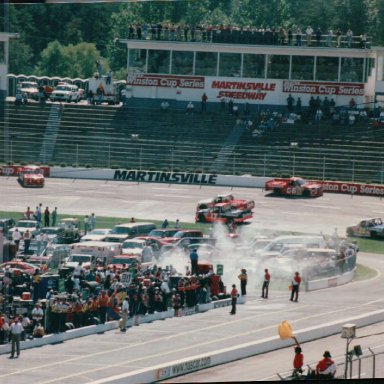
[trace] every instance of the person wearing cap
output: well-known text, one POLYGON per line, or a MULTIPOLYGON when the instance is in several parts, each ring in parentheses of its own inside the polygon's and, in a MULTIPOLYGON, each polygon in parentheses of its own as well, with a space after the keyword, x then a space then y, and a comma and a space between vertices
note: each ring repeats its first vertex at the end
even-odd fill
POLYGON ((231 300, 232 308, 230 314, 233 315, 237 314, 236 313, 236 308, 238 293, 235 283, 234 285, 233 283, 231 292, 231 296, 232 302, 231 300))
POLYGON ((11 359, 15 357, 15 348, 16 350, 16 358, 18 358, 20 354, 20 343, 21 335, 24 330, 24 329, 20 321, 19 317, 15 317, 14 321, 10 327, 11 339, 12 346, 11 347, 11 355, 10 357, 11 359))
POLYGON ((244 296, 246 295, 246 288, 248 276, 247 275, 246 269, 241 269, 241 273, 238 276, 239 281, 240 279, 241 289, 241 295, 244 296))
POLYGON ((267 299, 268 299, 268 293, 269 285, 271 277, 271 276, 269 273, 268 269, 265 269, 264 272, 265 272, 264 277, 264 279, 262 287, 262 293, 261 297, 267 299))
POLYGON ((319 361, 316 367, 316 374, 319 376, 328 378, 332 378, 335 376, 336 370, 336 366, 335 362, 331 359, 331 355, 329 351, 325 351, 323 355, 323 359, 319 361))
POLYGON ((300 374, 304 371, 302 369, 304 361, 304 355, 303 355, 301 347, 296 337, 292 336, 296 344, 296 345, 294 349, 295 354, 293 362, 293 365, 294 369, 292 374, 295 375, 300 374))
POLYGON ((297 302, 298 300, 299 290, 301 282, 301 278, 299 272, 295 272, 294 279, 293 277, 292 284, 292 289, 291 294, 290 301, 294 301, 297 302))

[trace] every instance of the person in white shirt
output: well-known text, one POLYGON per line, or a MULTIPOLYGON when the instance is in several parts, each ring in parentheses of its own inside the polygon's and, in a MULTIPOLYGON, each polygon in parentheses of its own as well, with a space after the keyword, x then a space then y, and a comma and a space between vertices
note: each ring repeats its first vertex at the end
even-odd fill
POLYGON ((311 26, 308 26, 306 30, 306 34, 307 46, 310 46, 311 44, 311 40, 313 32, 314 32, 311 26))
POLYGON ((35 236, 36 246, 36 252, 38 256, 40 256, 42 241, 42 237, 40 233, 39 233, 35 236))
POLYGON ((17 227, 14 232, 12 234, 12 239, 14 242, 17 248, 18 251, 19 248, 20 240, 22 236, 18 230, 17 227))
POLYGON ((44 316, 44 312, 41 307, 39 303, 36 303, 35 307, 34 308, 31 313, 33 322, 33 324, 35 327, 37 323, 42 322, 43 316, 44 316))
POLYGON ((12 346, 11 349, 11 355, 10 357, 11 359, 15 357, 18 358, 20 354, 20 343, 21 335, 24 330, 24 329, 18 317, 16 317, 15 320, 10 327, 11 337, 12 346), (16 350, 16 357, 15 354, 15 348, 16 350))

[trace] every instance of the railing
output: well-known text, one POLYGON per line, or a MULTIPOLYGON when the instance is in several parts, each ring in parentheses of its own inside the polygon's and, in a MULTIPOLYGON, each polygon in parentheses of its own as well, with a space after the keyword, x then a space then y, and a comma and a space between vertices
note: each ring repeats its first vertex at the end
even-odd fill
POLYGON ((126 38, 134 40, 155 40, 159 41, 192 42, 227 44, 266 45, 297 45, 300 40, 300 46, 316 46, 346 48, 369 48, 371 45, 371 37, 352 36, 349 38, 345 33, 337 37, 335 32, 331 35, 321 34, 320 39, 316 39, 316 31, 308 38, 304 30, 300 33, 294 32, 289 37, 286 30, 284 35, 280 34, 280 30, 268 30, 262 31, 255 29, 248 29, 236 28, 226 29, 203 27, 164 27, 153 26, 143 30, 136 28, 128 29, 126 38))
MULTIPOLYGON (((143 170, 163 170, 172 171, 207 172, 220 151, 221 145, 204 145, 198 146, 187 143, 176 144, 145 140, 134 138, 124 141, 110 141, 100 136, 95 144, 87 144, 84 138, 80 139, 74 135, 66 140, 58 136, 51 165, 100 167, 113 168, 127 168, 143 170)), ((249 174, 257 176, 279 177, 298 176, 310 179, 325 180, 339 180, 368 183, 384 183, 384 161, 378 156, 377 160, 365 160, 363 156, 358 157, 349 146, 342 151, 338 148, 322 153, 322 148, 292 149, 286 147, 264 146, 246 147, 242 146, 233 152, 229 157, 221 173, 234 175, 249 174)), ((4 163, 37 162, 39 157, 42 144, 41 138, 32 133, 23 137, 9 137, 0 139, 0 147, 8 149, 3 151, 0 161, 4 163)), ((44 158, 44 147, 40 155, 44 158)))

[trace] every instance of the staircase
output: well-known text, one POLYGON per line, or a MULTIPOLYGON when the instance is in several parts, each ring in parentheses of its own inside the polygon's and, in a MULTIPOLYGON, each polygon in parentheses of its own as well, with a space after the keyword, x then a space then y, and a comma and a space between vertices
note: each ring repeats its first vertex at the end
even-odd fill
POLYGON ((63 105, 59 104, 52 104, 51 107, 47 124, 46 129, 44 135, 39 157, 39 163, 47 164, 52 161, 53 155, 60 126, 63 105))

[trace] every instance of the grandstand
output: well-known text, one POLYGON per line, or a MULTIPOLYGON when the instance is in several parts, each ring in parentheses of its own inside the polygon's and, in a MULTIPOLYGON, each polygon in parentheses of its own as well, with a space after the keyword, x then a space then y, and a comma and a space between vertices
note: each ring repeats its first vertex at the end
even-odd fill
POLYGON ((352 126, 331 126, 329 122, 284 124, 265 132, 262 136, 254 137, 242 121, 233 116, 217 113, 186 115, 184 110, 161 111, 160 109, 75 105, 67 104, 60 112, 58 104, 41 105, 34 103, 18 107, 7 101, 2 109, 4 124, 1 125, 0 144, 4 149, 2 162, 39 162, 54 165, 123 168, 150 170, 188 171, 209 173, 214 172, 226 174, 250 174, 260 176, 279 176, 298 175, 303 177, 330 180, 334 179, 367 182, 382 182, 384 165, 381 157, 384 140, 384 128, 375 128, 365 121, 357 122, 352 126))

